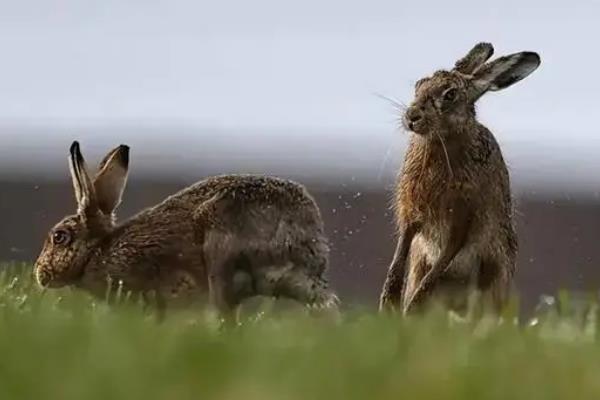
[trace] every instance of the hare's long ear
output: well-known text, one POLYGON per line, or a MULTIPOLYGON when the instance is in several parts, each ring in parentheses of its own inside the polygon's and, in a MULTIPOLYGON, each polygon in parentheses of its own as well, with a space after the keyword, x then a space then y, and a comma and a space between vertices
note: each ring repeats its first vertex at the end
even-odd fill
POLYGON ((470 50, 468 54, 456 62, 455 65, 454 70, 467 75, 471 75, 476 69, 480 67, 493 55, 494 51, 492 44, 483 42, 477 44, 470 50))
POLYGON ((129 147, 125 145, 120 145, 107 154, 100 164, 99 171, 94 180, 94 186, 100 210, 106 215, 111 215, 120 203, 126 183, 128 174, 129 158, 129 147))
POLYGON ((496 91, 506 88, 523 79, 537 69, 541 62, 540 56, 534 52, 521 52, 499 58, 489 63, 482 66, 474 71, 472 81, 476 90, 475 97, 478 97, 488 91, 496 91))
POLYGON ((97 211, 97 205, 94 187, 88 173, 85 161, 81 153, 79 144, 76 140, 70 147, 69 164, 74 190, 78 208, 78 214, 85 216, 95 215, 97 211))

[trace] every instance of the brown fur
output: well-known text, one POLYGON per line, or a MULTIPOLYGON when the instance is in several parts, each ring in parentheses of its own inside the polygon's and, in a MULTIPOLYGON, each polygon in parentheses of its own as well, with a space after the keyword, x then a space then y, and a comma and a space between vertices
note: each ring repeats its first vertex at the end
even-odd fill
POLYGON ((502 89, 525 77, 539 66, 539 55, 527 52, 515 54, 484 64, 492 56, 493 48, 489 43, 479 43, 450 71, 439 71, 417 82, 414 100, 406 112, 404 120, 407 127, 415 133, 411 138, 394 196, 394 206, 399 234, 398 246, 381 294, 380 308, 400 306, 404 312, 435 299, 452 309, 464 312, 470 292, 480 293, 481 305, 491 305, 496 312, 505 304, 515 270, 517 240, 513 222, 513 211, 508 170, 493 134, 476 120, 474 103, 486 91, 502 89))
POLYGON ((169 197, 161 203, 140 213, 119 225, 114 224, 113 214, 126 180, 128 148, 121 146, 111 152, 101 164, 101 170, 88 193, 75 176, 85 177, 85 166, 76 143, 72 147, 72 168, 75 172, 74 183, 79 206, 77 215, 67 217, 53 228, 35 265, 35 271, 39 284, 44 287, 76 286, 102 298, 110 287, 121 285, 124 290, 147 295, 154 293, 160 306, 201 302, 209 295, 211 303, 226 315, 246 298, 254 295, 283 296, 308 304, 335 306, 337 301, 324 276, 328 262, 328 247, 319 208, 304 187, 294 182, 270 177, 243 175, 220 176, 208 178, 169 197), (70 241, 65 244, 54 244, 53 236, 67 231, 70 241), (98 186, 98 178, 110 175, 110 181, 98 186), (122 173, 103 173, 108 168, 122 173), (97 198, 101 191, 110 195, 97 198))

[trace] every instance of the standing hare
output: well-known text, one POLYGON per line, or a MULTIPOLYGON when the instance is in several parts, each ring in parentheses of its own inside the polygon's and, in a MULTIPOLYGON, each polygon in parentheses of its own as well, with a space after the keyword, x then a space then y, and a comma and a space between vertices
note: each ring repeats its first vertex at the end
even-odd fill
POLYGON ((111 151, 100 164, 99 171, 93 179, 89 175, 78 144, 74 142, 70 149, 69 163, 77 204, 77 214, 66 217, 52 229, 35 264, 36 279, 42 287, 76 286, 101 297, 117 284, 124 290, 146 296, 151 293, 155 295, 160 315, 168 304, 184 304, 204 298, 207 292, 211 302, 223 316, 228 316, 243 299, 256 295, 279 296, 290 298, 308 305, 337 306, 337 298, 329 288, 324 275, 328 262, 328 246, 319 209, 304 187, 294 182, 268 177, 237 175, 211 177, 185 189, 119 225, 115 224, 115 210, 120 203, 127 178, 129 159, 129 147, 122 145, 111 151))
POLYGON ((438 71, 416 83, 414 100, 406 111, 403 121, 407 129, 413 132, 396 188, 394 202, 399 238, 380 298, 380 309, 401 307, 404 314, 432 300, 437 300, 450 309, 461 312, 466 311, 469 294, 477 293, 481 306, 490 306, 497 313, 506 303, 512 283, 518 246, 513 220, 513 212, 508 171, 499 147, 492 133, 476 119, 474 103, 486 92, 501 90, 525 78, 541 64, 539 55, 532 52, 522 52, 502 57, 487 63, 494 51, 490 43, 479 43, 449 71, 438 71))

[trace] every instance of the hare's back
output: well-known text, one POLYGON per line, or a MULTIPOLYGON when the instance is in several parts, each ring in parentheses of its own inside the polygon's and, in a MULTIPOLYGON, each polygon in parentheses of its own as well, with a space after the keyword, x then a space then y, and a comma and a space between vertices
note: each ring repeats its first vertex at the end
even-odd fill
POLYGON ((315 201, 303 185, 292 181, 275 177, 258 175, 221 175, 205 179, 171 196, 153 210, 154 213, 172 212, 174 210, 188 210, 185 212, 192 212, 210 204, 218 204, 228 210, 222 210, 232 215, 249 214, 262 214, 266 213, 276 216, 295 215, 295 219, 307 218, 320 223, 321 217, 315 201))
POLYGON ((298 183, 293 181, 275 177, 258 175, 221 175, 208 178, 193 185, 178 194, 178 197, 186 197, 192 200, 203 202, 218 196, 231 197, 237 199, 247 205, 255 203, 271 203, 284 205, 288 206, 293 205, 298 206, 302 205, 315 206, 314 201, 304 186, 298 183))

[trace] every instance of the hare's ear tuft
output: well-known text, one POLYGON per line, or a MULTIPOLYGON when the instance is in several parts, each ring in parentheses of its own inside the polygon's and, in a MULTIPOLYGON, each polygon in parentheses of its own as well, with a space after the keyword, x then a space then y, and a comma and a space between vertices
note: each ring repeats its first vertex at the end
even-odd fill
POLYGON ((494 49, 491 43, 482 42, 477 44, 470 50, 468 54, 456 62, 455 65, 454 70, 463 74, 469 75, 473 73, 476 69, 483 65, 494 53, 494 49))
POLYGON ((480 95, 488 91, 497 91, 508 87, 526 77, 538 68, 541 62, 540 56, 534 52, 521 52, 499 58, 482 66, 473 73, 473 82, 480 95))
POLYGON ((82 215, 85 214, 93 214, 96 206, 96 197, 93 184, 92 183, 88 173, 86 164, 81 152, 78 141, 74 141, 70 148, 69 161, 69 165, 76 199, 78 207, 78 213, 82 215))
POLYGON ((99 171, 94 180, 94 186, 98 200, 99 207, 103 214, 107 215, 111 215, 120 204, 127 179, 129 163, 129 147, 125 145, 120 145, 107 154, 100 164, 99 171))

